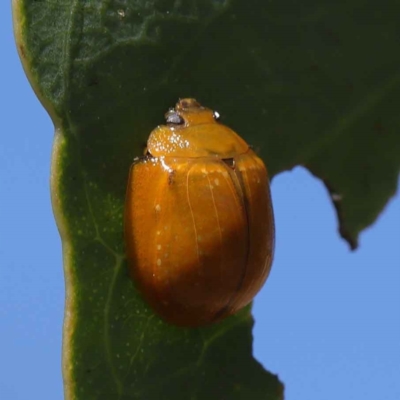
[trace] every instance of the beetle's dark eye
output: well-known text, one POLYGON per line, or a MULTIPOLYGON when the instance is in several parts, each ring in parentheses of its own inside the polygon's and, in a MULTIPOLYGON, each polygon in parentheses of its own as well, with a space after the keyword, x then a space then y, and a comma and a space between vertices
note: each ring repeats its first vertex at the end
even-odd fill
POLYGON ((230 168, 234 170, 236 165, 235 162, 234 158, 229 158, 221 160, 230 168))
POLYGON ((214 111, 213 114, 214 119, 217 121, 221 120, 220 119, 220 114, 216 111, 214 111))
POLYGON ((179 114, 174 111, 171 111, 166 114, 166 120, 167 124, 180 125, 184 124, 184 120, 179 114))

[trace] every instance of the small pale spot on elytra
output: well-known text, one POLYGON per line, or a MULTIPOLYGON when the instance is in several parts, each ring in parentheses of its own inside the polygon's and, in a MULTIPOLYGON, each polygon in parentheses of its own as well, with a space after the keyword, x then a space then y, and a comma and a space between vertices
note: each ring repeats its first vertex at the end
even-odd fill
POLYGON ((157 250, 161 250, 162 246, 160 244, 158 245, 157 246, 157 250))
POLYGON ((214 181, 214 184, 217 186, 219 186, 219 180, 217 177, 214 181))
POLYGON ((160 204, 158 204, 155 206, 155 210, 158 212, 162 211, 161 210, 161 208, 160 204))
POLYGON ((157 235, 161 235, 161 231, 157 231, 156 233, 157 235))
POLYGON ((161 259, 157 259, 157 266, 161 266, 162 262, 161 259))

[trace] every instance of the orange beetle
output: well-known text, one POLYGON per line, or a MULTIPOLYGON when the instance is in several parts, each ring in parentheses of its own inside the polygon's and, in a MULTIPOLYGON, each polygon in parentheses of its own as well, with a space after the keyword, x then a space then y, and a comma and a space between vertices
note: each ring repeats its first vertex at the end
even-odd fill
POLYGON ((182 99, 166 115, 167 126, 159 126, 151 132, 147 144, 146 155, 135 160, 131 168, 126 198, 125 219, 125 233, 128 260, 132 277, 145 298, 157 313, 168 322, 176 325, 193 327, 213 323, 233 314, 251 302, 268 277, 272 262, 274 246, 274 223, 267 172, 262 161, 236 133, 229 128, 217 122, 218 114, 202 106, 193 99, 182 99))

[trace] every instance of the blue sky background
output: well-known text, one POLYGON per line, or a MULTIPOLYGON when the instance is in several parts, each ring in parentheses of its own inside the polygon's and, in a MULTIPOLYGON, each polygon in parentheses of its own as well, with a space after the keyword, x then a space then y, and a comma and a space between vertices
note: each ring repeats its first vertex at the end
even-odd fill
MULTIPOLYGON (((254 355, 266 368, 279 375, 286 384, 286 400, 400 400, 400 196, 390 202, 376 223, 362 234, 358 251, 352 253, 338 235, 336 217, 325 188, 304 169, 297 168, 275 178, 272 186, 277 228, 276 259, 268 282, 255 301, 254 355)), ((0 41, 2 49, 0 107, 3 126, 0 140, 0 400, 44 399, 59 400, 63 398, 61 370, 61 343, 64 297, 64 288, 60 239, 52 214, 49 190, 49 174, 53 129, 52 123, 33 93, 22 70, 15 48, 12 33, 10 1, 0 3, 0 41)))

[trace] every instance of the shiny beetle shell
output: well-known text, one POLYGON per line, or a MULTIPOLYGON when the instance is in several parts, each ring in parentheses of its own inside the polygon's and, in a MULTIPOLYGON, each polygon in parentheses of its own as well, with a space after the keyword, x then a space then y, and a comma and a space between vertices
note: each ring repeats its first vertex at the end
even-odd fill
POLYGON ((153 130, 149 137, 145 156, 135 160, 131 168, 127 190, 125 214, 125 233, 128 261, 131 275, 146 300, 162 318, 172 324, 193 327, 213 323, 235 313, 251 302, 266 280, 270 271, 274 247, 274 224, 268 177, 264 163, 234 131, 216 121, 217 114, 199 104, 193 99, 182 99, 166 115, 167 125, 159 126, 153 130))

